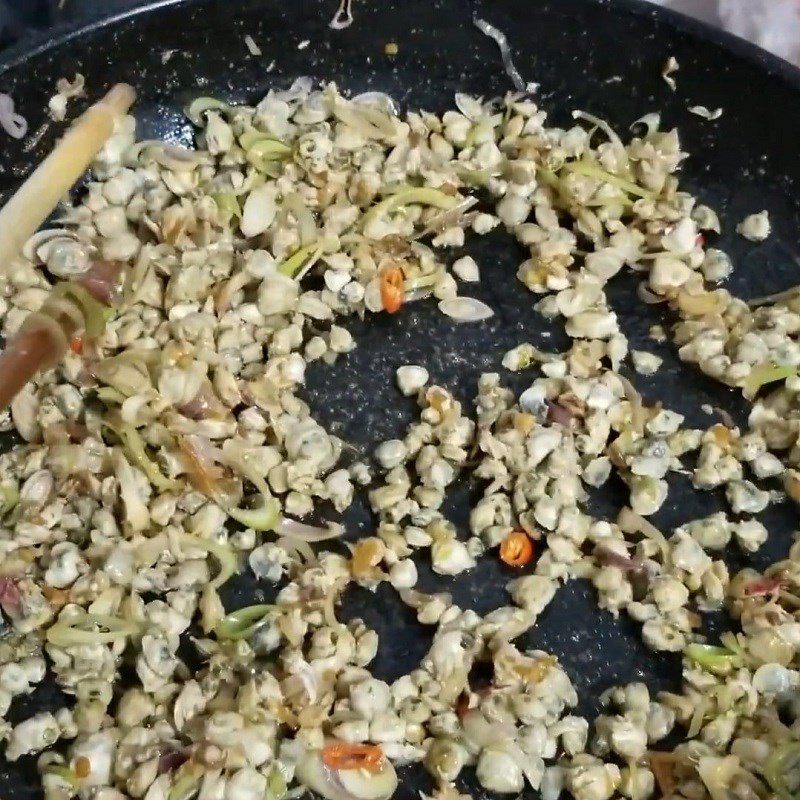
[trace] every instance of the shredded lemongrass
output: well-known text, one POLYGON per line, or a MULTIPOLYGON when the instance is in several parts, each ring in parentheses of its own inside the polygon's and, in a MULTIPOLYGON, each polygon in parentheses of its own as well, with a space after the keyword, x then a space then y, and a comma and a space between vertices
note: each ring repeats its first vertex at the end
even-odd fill
POLYGON ((237 562, 235 553, 229 545, 220 543, 210 539, 198 537, 187 533, 180 533, 178 539, 181 545, 201 549, 210 553, 218 560, 220 571, 211 583, 214 588, 220 588, 237 570, 237 562))
POLYGON ((771 294, 754 298, 747 301, 749 307, 757 307, 763 305, 768 305, 795 298, 800 294, 800 286, 794 286, 785 290, 771 294))
POLYGON ((458 223, 462 216, 479 203, 477 198, 473 196, 468 196, 455 206, 442 212, 431 219, 424 231, 413 238, 420 238, 431 233, 438 233, 458 223))
POLYGON ((448 210, 463 202, 464 198, 457 195, 449 195, 438 189, 427 187, 420 187, 402 190, 387 197, 368 210, 361 219, 361 229, 365 230, 369 224, 376 219, 393 211, 405 205, 417 204, 433 206, 441 209, 448 210))
POLYGON ((305 263, 316 251, 320 250, 321 246, 319 242, 314 242, 297 250, 277 267, 279 272, 290 277, 296 277, 305 263))
POLYGON ((398 107, 394 99, 389 95, 383 92, 377 91, 367 91, 352 97, 352 103, 359 105, 368 105, 389 113, 393 116, 399 116, 400 114, 398 107))
POLYGON ((239 143, 243 150, 247 151, 256 144, 262 142, 279 149, 286 147, 280 140, 270 134, 263 132, 249 126, 238 138, 239 143))
POLYGON ((467 185, 477 187, 484 187, 489 181, 491 177, 491 173, 486 169, 472 169, 459 164, 455 164, 454 168, 459 178, 467 185))
POLYGON ((407 191, 412 189, 419 188, 415 185, 404 181, 392 181, 381 185, 378 192, 381 198, 407 191))
POLYGON ((743 658, 745 651, 742 644, 737 637, 737 635, 730 631, 726 631, 721 634, 720 639, 721 642, 727 649, 743 658))
POLYGON ((179 769, 176 779, 167 795, 167 800, 187 800, 194 795, 205 772, 205 768, 201 765, 192 761, 188 761, 179 769))
POLYGON ((267 787, 265 795, 266 800, 283 800, 287 792, 287 784, 286 779, 278 766, 274 766, 271 770, 267 782, 267 787))
POLYGON ((74 771, 65 765, 55 764, 49 764, 42 769, 43 774, 58 776, 71 786, 76 789, 79 785, 79 781, 77 776, 74 771))
POLYGON ((473 147, 476 141, 484 141, 492 138, 494 128, 488 119, 480 119, 473 124, 464 140, 465 147, 473 147))
POLYGON ((630 406, 630 413, 631 425, 634 432, 641 434, 643 430, 646 421, 642 397, 629 380, 620 374, 618 377, 623 387, 626 399, 630 406))
POLYGON ((323 614, 327 625, 333 629, 338 630, 346 627, 336 619, 335 606, 335 599, 338 595, 342 586, 338 586, 339 591, 333 589, 327 594, 322 603, 323 614))
POLYGON ((695 643, 691 643, 684 649, 683 653, 686 658, 705 669, 716 674, 725 674, 742 662, 739 654, 724 647, 695 643))
POLYGON ((443 276, 445 270, 436 270, 435 272, 408 280, 404 284, 405 293, 403 296, 403 303, 412 302, 429 297, 432 294, 433 288, 443 276))
POLYGON ((46 633, 46 638, 49 643, 59 647, 67 647, 77 645, 103 644, 110 643, 123 639, 139 631, 139 626, 132 622, 115 616, 99 614, 85 614, 69 622, 58 622, 49 628, 46 633))
POLYGON ((231 106, 223 101, 212 97, 199 97, 192 102, 185 110, 185 114, 192 123, 199 127, 203 125, 203 113, 213 110, 226 112, 230 111, 231 106))
POLYGON ((229 222, 231 218, 241 219, 242 213, 240 205, 236 195, 230 192, 220 192, 212 195, 212 198, 223 216, 225 223, 229 222))
POLYGON ((167 159, 178 168, 186 169, 197 165, 207 158, 207 153, 197 150, 191 150, 165 141, 154 139, 138 141, 129 147, 125 154, 125 161, 132 167, 139 166, 143 155, 149 160, 156 161, 165 166, 163 159, 167 159))
POLYGON ((126 400, 126 396, 116 389, 109 386, 103 386, 96 389, 96 395, 102 402, 108 405, 113 404, 121 404, 126 400))
POLYGON ((392 115, 385 110, 368 104, 349 102, 347 107, 361 115, 368 123, 387 136, 394 136, 397 130, 396 126, 398 121, 394 119, 392 115))
POLYGON ((112 458, 115 474, 119 487, 119 491, 125 514, 125 520, 132 530, 137 531, 145 530, 150 525, 150 517, 147 505, 137 484, 133 467, 129 463, 122 449, 115 447, 112 451, 112 458))
POLYGON ((84 288, 74 281, 65 281, 58 284, 54 289, 48 302, 57 297, 70 299, 77 304, 83 316, 83 325, 89 337, 99 337, 103 332, 110 314, 110 309, 97 300, 84 288))
POLYGON ((786 778, 787 772, 791 769, 800 772, 800 742, 791 741, 782 743, 773 748, 766 762, 764 769, 764 775, 772 789, 781 800, 796 800, 797 794, 789 789, 786 778))
POLYGON ((609 172, 592 162, 582 159, 577 161, 568 162, 563 165, 562 169, 573 173, 578 174, 611 184, 634 196, 651 199, 655 197, 654 193, 627 179, 609 172))
POLYGON ((298 229, 300 236, 300 244, 305 247, 316 241, 318 237, 316 225, 313 214, 297 192, 292 192, 285 197, 283 204, 283 208, 288 212, 293 214, 297 222, 298 229))
POLYGON ((245 156, 250 164, 260 170, 265 169, 269 164, 286 159, 292 153, 292 148, 274 137, 255 130, 249 130, 242 134, 239 139, 240 144, 245 151, 245 156))
POLYGON ((566 208, 571 207, 575 202, 571 196, 564 183, 564 179, 551 169, 544 167, 539 167, 537 170, 537 177, 540 183, 550 188, 554 191, 556 201, 566 208))
MULTIPOLYGON (((247 271, 242 270, 229 279, 215 297, 215 307, 219 313, 223 313, 230 308, 231 300, 232 296, 237 292, 243 289, 248 283, 252 282, 253 278, 247 271)), ((219 413, 215 412, 215 417, 224 418, 227 414, 227 410, 223 407, 219 409, 219 413)))
POLYGON ((144 441, 138 431, 131 425, 121 422, 117 423, 107 420, 103 424, 117 435, 121 441, 124 452, 134 465, 142 471, 156 488, 163 492, 177 488, 177 482, 164 476, 156 463, 151 460, 147 454, 144 441))
POLYGON ((16 483, 4 483, 0 485, 0 515, 4 515, 14 509, 19 501, 20 494, 19 489, 16 483))
POLYGON ((747 399, 751 399, 755 396, 762 386, 779 381, 785 380, 798 374, 798 367, 795 365, 773 365, 765 365, 752 369, 742 385, 743 393, 747 399))
POLYGON ((665 565, 669 560, 670 548, 665 536, 661 531, 641 515, 634 512, 628 507, 623 507, 620 511, 617 520, 617 524, 624 533, 639 533, 652 540, 656 543, 661 551, 665 565))
POLYGON ((544 166, 540 166, 536 169, 538 181, 554 189, 560 190, 561 186, 560 179, 554 171, 544 166))
POLYGON ((273 605, 263 604, 258 604, 241 608, 228 614, 216 625, 215 632, 218 638, 233 640, 247 639, 267 622, 277 608, 273 605))
POLYGON ((271 496, 263 496, 260 505, 252 509, 238 507, 226 508, 226 513, 235 520, 250 529, 263 532, 274 530, 280 519, 281 505, 279 501, 271 496))
POLYGON ((423 289, 431 289, 445 274, 445 270, 437 270, 428 274, 415 277, 405 281, 405 288, 407 292, 414 292, 423 289))
POLYGON ((296 554, 309 565, 317 562, 316 555, 308 542, 301 539, 288 537, 284 536, 276 541, 276 545, 284 550, 291 555, 296 554))
POLYGON ((694 739, 702 728, 707 714, 711 709, 711 702, 707 696, 701 696, 694 706, 693 712, 687 729, 687 736, 694 739))
POLYGON ((92 366, 92 372, 94 376, 117 391, 125 398, 129 397, 137 393, 141 386, 149 384, 148 369, 147 364, 136 355, 127 351, 116 356, 103 359, 92 366))
POLYGON ((603 119, 589 113, 578 110, 572 112, 573 119, 581 119, 594 125, 605 133, 615 150, 623 160, 626 166, 628 162, 627 151, 619 136, 609 124, 603 119))
POLYGON ((148 259, 138 258, 131 269, 124 270, 121 306, 128 308, 138 302, 140 293, 145 283, 153 268, 152 262, 148 259))
POLYGON ((365 105, 356 105, 337 96, 333 104, 333 114, 341 122, 357 131, 368 138, 383 141, 395 137, 396 133, 395 122, 389 115, 382 111, 365 105))

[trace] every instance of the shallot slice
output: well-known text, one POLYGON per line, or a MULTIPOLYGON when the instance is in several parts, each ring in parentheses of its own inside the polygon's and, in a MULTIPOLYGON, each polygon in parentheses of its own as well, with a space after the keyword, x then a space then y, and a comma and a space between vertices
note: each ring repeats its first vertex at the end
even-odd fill
POLYGON ((319 527, 306 524, 293 519, 284 517, 275 527, 275 532, 280 536, 285 536, 291 539, 297 539, 309 542, 317 542, 337 538, 341 536, 343 529, 341 525, 334 523, 329 523, 324 527, 319 527))
POLYGON ((122 266, 119 262, 101 260, 93 263, 89 270, 78 279, 78 283, 97 301, 109 306, 113 305, 120 300, 121 292, 120 274, 122 266))
POLYGON ((28 125, 27 121, 22 115, 15 113, 13 100, 9 95, 0 93, 0 126, 7 134, 16 139, 20 139, 24 137, 28 129, 28 125))
POLYGON ((9 577, 0 577, 0 608, 8 617, 14 617, 19 614, 21 602, 21 597, 19 589, 15 580, 9 577))

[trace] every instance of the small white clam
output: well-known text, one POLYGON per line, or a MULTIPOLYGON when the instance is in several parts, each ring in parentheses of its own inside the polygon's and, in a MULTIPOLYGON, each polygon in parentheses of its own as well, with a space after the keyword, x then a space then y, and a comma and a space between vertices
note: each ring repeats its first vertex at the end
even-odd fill
POLYGON ((273 222, 277 213, 277 206, 274 188, 268 185, 263 185, 251 191, 244 204, 240 225, 240 229, 243 235, 248 238, 256 236, 267 230, 273 222))
POLYGON ((797 686, 798 682, 798 673, 776 663, 768 663, 760 666, 753 675, 752 683, 754 688, 762 694, 782 694, 797 686))
POLYGON ((740 235, 749 240, 755 242, 759 242, 765 240, 769 235, 771 231, 771 224, 769 219, 768 212, 765 210, 758 213, 752 214, 748 216, 740 223, 736 226, 736 230, 740 235))
POLYGON ((428 382, 429 378, 428 370, 423 367, 415 365, 404 365, 397 369, 396 375, 398 387, 405 396, 410 396, 414 394, 428 382))
POLYGON ((465 282, 480 282, 479 266, 471 256, 464 256, 453 263, 452 271, 459 279, 465 282))

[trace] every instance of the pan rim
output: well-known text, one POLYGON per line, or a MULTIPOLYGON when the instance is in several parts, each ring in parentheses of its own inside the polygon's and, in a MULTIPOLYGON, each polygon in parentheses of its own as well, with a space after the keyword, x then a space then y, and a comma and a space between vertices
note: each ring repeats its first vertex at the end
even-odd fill
MULTIPOLYGON (((678 32, 720 47, 735 56, 766 72, 771 77, 780 78, 800 90, 800 68, 772 53, 735 35, 674 10, 640 0, 584 0, 600 7, 604 7, 612 14, 620 13, 638 16, 649 16, 678 32)), ((144 5, 119 12, 96 20, 62 24, 48 30, 34 32, 25 36, 17 43, 6 49, 0 61, 0 82, 8 71, 23 65, 30 59, 47 53, 84 36, 95 33, 140 16, 155 14, 179 6, 201 5, 211 0, 154 0, 144 5)))
POLYGON ((5 50, 0 61, 0 80, 7 71, 22 65, 29 59, 46 53, 81 37, 104 29, 136 17, 151 13, 156 13, 164 9, 181 5, 199 4, 208 0, 153 0, 143 5, 122 11, 90 21, 82 20, 70 23, 61 23, 44 30, 37 30, 23 35, 19 41, 5 50))

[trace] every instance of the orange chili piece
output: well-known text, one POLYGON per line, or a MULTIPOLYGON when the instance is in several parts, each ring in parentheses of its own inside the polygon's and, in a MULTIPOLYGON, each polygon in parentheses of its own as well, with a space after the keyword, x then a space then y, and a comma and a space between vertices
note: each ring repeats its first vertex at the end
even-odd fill
POLYGON ((82 779, 87 778, 91 772, 91 762, 86 756, 79 756, 75 762, 74 771, 77 778, 82 779))
POLYGON ((82 335, 77 335, 72 338, 70 345, 70 350, 74 353, 80 355, 83 351, 83 347, 84 343, 82 335))
POLYGON ((377 773, 383 768, 384 754, 382 748, 376 745, 357 744, 338 741, 332 741, 324 746, 322 752, 322 759, 324 764, 331 769, 341 770, 362 769, 372 773, 377 773))
POLYGON ((45 598, 47 599, 49 603, 57 608, 61 608, 69 602, 69 592, 62 589, 58 589, 50 586, 45 586, 42 591, 45 598))
POLYGON ((405 282, 403 271, 398 267, 391 267, 383 270, 380 277, 380 288, 383 307, 388 313, 396 313, 401 307, 403 303, 405 290, 404 286, 405 282))
POLYGON ((534 549, 532 541, 524 531, 520 530, 514 530, 505 537, 500 546, 500 558, 505 564, 515 567, 522 567, 528 564, 532 560, 534 553, 534 549))

